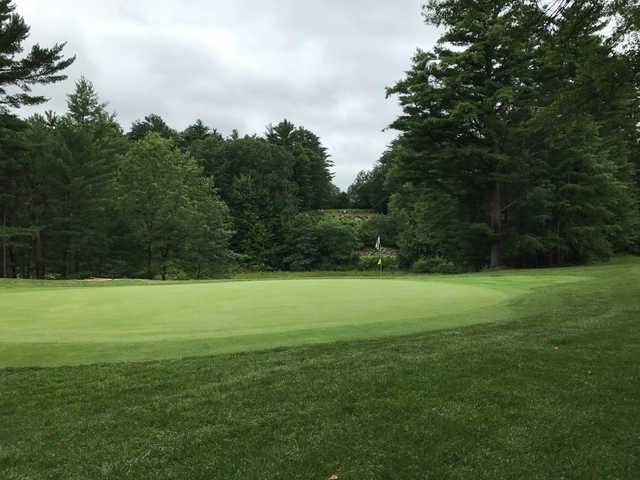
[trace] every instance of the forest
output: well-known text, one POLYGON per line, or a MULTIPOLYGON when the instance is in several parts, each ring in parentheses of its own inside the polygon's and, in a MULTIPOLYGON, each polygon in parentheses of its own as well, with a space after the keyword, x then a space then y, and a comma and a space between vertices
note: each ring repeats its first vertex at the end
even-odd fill
POLYGON ((30 29, 9 0, 0 3, 0 209, 1 275, 5 277, 68 278, 96 277, 207 278, 238 270, 299 270, 375 268, 371 250, 378 235, 385 247, 384 267, 448 273, 500 267, 538 267, 584 263, 622 253, 640 253, 639 167, 640 3, 635 0, 540 1, 528 0, 429 1, 423 8, 424 22, 439 28, 440 37, 433 49, 416 51, 409 70, 387 89, 388 100, 399 102, 402 114, 387 122, 398 134, 370 171, 361 171, 345 193, 332 183, 332 161, 321 139, 313 131, 284 119, 266 127, 263 135, 222 134, 199 119, 179 132, 157 114, 147 114, 125 128, 87 78, 77 78, 67 97, 67 111, 23 116, 20 108, 47 102, 31 88, 66 80, 65 70, 74 60, 62 43, 46 48, 36 45, 24 55, 23 46, 30 29))

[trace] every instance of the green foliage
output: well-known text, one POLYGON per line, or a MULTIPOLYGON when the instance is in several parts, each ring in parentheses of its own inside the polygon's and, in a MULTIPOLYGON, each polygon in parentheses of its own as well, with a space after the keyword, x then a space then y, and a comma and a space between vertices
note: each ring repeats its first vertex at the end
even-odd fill
POLYGON ((17 275, 19 266, 23 277, 32 273, 42 276, 45 268, 53 268, 68 275, 90 274, 105 268, 111 240, 110 233, 114 193, 113 184, 118 154, 127 148, 122 133, 113 116, 106 112, 89 82, 83 78, 76 84, 76 90, 69 97, 69 112, 61 117, 49 113, 45 116, 37 115, 28 120, 16 140, 24 146, 21 155, 14 158, 23 164, 22 174, 15 171, 8 176, 15 181, 20 178, 21 187, 20 200, 9 208, 11 221, 18 225, 39 225, 43 236, 37 239, 42 241, 46 256, 30 260, 33 251, 38 251, 43 245, 16 244, 9 247, 9 255, 12 259, 12 274, 17 275))
MULTIPOLYGON (((74 61, 75 57, 64 59, 62 52, 65 44, 56 44, 50 48, 44 48, 36 43, 26 55, 21 56, 24 50, 24 43, 29 35, 29 27, 21 16, 15 12, 15 3, 9 0, 0 0, 0 62, 1 66, 0 85, 0 227, 6 232, 10 229, 32 228, 43 219, 34 217, 28 209, 38 193, 37 177, 47 175, 45 171, 36 172, 29 150, 30 146, 24 133, 26 124, 10 111, 26 105, 36 105, 47 101, 44 96, 31 94, 33 85, 52 84, 67 78, 62 72, 74 61)), ((20 238, 3 236, 1 248, 2 264, 0 272, 1 276, 18 275, 18 262, 29 275, 33 271, 39 278, 44 275, 41 239, 39 234, 32 236, 31 243, 20 238)))
POLYGON ((0 79, 0 114, 8 114, 11 108, 18 108, 25 105, 36 105, 46 102, 45 96, 31 94, 31 87, 35 85, 56 83, 68 77, 61 72, 74 62, 75 56, 65 59, 62 52, 65 47, 65 43, 57 44, 50 48, 43 48, 37 43, 32 46, 28 54, 18 58, 24 49, 24 43, 28 38, 30 29, 23 18, 15 12, 15 3, 10 0, 0 0, 0 63, 2 67, 0 79))
POLYGON ((353 267, 357 261, 357 257, 356 252, 359 246, 359 243, 356 231, 352 226, 343 224, 324 221, 320 221, 315 228, 319 246, 320 260, 318 268, 323 269, 347 269, 353 267))
POLYGON ((396 220, 390 215, 375 215, 365 221, 358 226, 358 237, 361 244, 366 247, 373 247, 377 241, 378 235, 381 239, 381 242, 384 247, 397 247, 397 242, 396 238, 397 234, 397 227, 396 220))
POLYGON ((352 225, 321 216, 305 213, 301 213, 292 219, 288 226, 284 249, 287 254, 283 260, 283 265, 287 268, 295 271, 316 269, 327 270, 353 268, 356 264, 358 259, 356 252, 359 246, 358 236, 355 229, 352 225))
POLYGON ((422 258, 415 261, 412 266, 412 271, 416 273, 433 273, 448 274, 457 273, 458 271, 457 267, 450 261, 440 256, 433 256, 435 257, 422 258))
POLYGON ((95 123, 101 119, 114 121, 114 115, 109 116, 106 112, 107 103, 101 103, 97 94, 91 82, 83 76, 76 83, 74 92, 68 95, 67 105, 68 111, 67 116, 70 121, 77 125, 83 125, 89 123, 95 123))
POLYGON ((235 233, 232 239, 232 248, 244 256, 243 265, 254 269, 278 267, 281 259, 279 248, 283 240, 285 224, 298 212, 297 193, 299 188, 293 179, 295 159, 292 154, 285 149, 257 137, 232 138, 221 141, 217 137, 207 138, 194 155, 203 168, 206 175, 214 178, 222 199, 228 204, 234 224, 235 233))
MULTIPOLYGON (((133 123, 128 134, 130 140, 137 141, 144 139, 149 133, 156 133, 162 137, 162 138, 174 140, 178 139, 178 135, 176 131, 170 127, 168 125, 160 115, 154 114, 150 114, 144 117, 144 120, 138 120, 133 123)), ((188 133, 187 138, 190 136, 188 133)))
POLYGON ((137 244, 142 257, 146 257, 146 274, 152 278, 159 271, 164 279, 169 275, 184 270, 196 278, 203 274, 223 270, 229 265, 228 241, 231 234, 226 205, 219 199, 210 180, 202 175, 201 169, 191 157, 177 150, 171 140, 163 139, 158 133, 151 133, 143 140, 133 143, 122 160, 118 173, 119 207, 127 221, 132 237, 137 244))
POLYGON ((297 185, 297 194, 299 201, 299 205, 302 210, 310 210, 329 207, 335 192, 331 183, 332 175, 329 168, 334 165, 330 160, 325 148, 321 143, 319 137, 312 132, 302 127, 297 127, 285 119, 275 126, 269 126, 265 136, 268 142, 283 147, 294 156, 293 173, 293 180, 297 185))
POLYGON ((358 269, 366 271, 378 271, 380 267, 378 261, 382 259, 383 272, 388 271, 396 271, 400 269, 400 264, 399 257, 386 255, 379 256, 375 255, 367 255, 359 257, 358 269))
POLYGON ((360 171, 357 175, 354 181, 347 191, 351 207, 358 209, 370 209, 382 213, 386 213, 389 199, 389 193, 386 189, 385 185, 385 181, 388 170, 386 164, 378 162, 371 171, 360 171))
POLYGON ((159 275, 163 278, 206 277, 225 271, 237 262, 248 269, 317 268, 347 268, 355 264, 352 229, 315 225, 312 238, 322 248, 308 258, 301 257, 301 248, 289 252, 284 246, 291 231, 290 222, 301 211, 326 204, 334 192, 326 153, 315 134, 296 126, 286 135, 284 124, 274 128, 267 139, 234 134, 227 140, 198 120, 179 134, 154 114, 134 123, 128 135, 124 135, 113 114, 108 113, 90 81, 82 77, 68 98, 68 112, 61 116, 51 113, 33 116, 27 123, 6 115, 6 172, 6 187, 0 195, 5 203, 3 228, 7 231, 15 225, 39 225, 38 236, 2 236, 3 272, 11 276, 51 273, 67 278, 97 275, 120 276, 159 275), (333 249, 328 243, 345 241, 333 249))
POLYGON ((350 206, 349 196, 347 192, 343 192, 336 186, 332 184, 330 187, 330 191, 329 198, 327 203, 327 207, 331 209, 348 209, 350 206))
POLYGON ((478 2, 471 7, 461 0, 430 1, 424 9, 427 22, 441 27, 442 35, 434 50, 416 52, 411 71, 387 92, 398 97, 404 113, 391 125, 402 133, 384 157, 387 171, 383 186, 392 193, 392 213, 398 222, 398 241, 404 261, 410 263, 422 257, 442 256, 460 265, 480 266, 564 264, 605 257, 636 244, 638 236, 637 188, 632 177, 638 142, 637 76, 633 76, 633 56, 616 47, 617 38, 604 39, 600 32, 608 14, 603 2, 569 2, 555 13, 545 12, 538 3, 525 1, 478 2))
POLYGON ((481 268, 485 260, 483 245, 488 248, 488 227, 484 224, 469 224, 460 220, 463 214, 459 202, 454 196, 405 185, 401 191, 393 196, 390 203, 390 214, 397 224, 397 244, 400 249, 401 262, 406 268, 421 258, 441 256, 446 258, 461 267, 481 268))
POLYGON ((447 0, 427 2, 424 10, 426 22, 439 27, 440 41, 429 51, 417 51, 411 69, 387 93, 397 96, 403 111, 391 126, 401 132, 370 171, 360 173, 346 193, 332 183, 330 155, 316 134, 287 120, 268 126, 264 136, 242 136, 235 130, 227 139, 198 119, 179 133, 154 113, 134 122, 126 135, 88 80, 81 77, 68 97, 67 112, 38 115, 23 121, 7 109, 45 101, 29 92, 32 86, 63 80, 62 70, 74 60, 62 58, 63 43, 47 49, 35 45, 28 54, 20 56, 29 29, 10 1, 0 0, 0 59, 6 68, 0 83, 0 214, 2 275, 43 277, 47 272, 64 277, 154 274, 177 277, 214 275, 237 260, 242 268, 254 270, 348 268, 357 264, 355 249, 372 246, 379 234, 385 247, 398 247, 401 265, 406 268, 421 260, 441 257, 461 270, 491 266, 539 266, 586 262, 624 251, 640 251, 640 143, 638 1, 563 1, 561 8, 545 9, 542 3, 525 0, 484 1, 447 0), (166 173, 151 171, 154 147, 166 173), (153 190, 154 203, 143 212, 144 194, 153 190), (154 208, 160 212, 162 224, 148 221, 154 208), (122 172, 130 170, 139 183, 132 184, 122 172), (32 235, 7 235, 16 229, 27 229, 32 235))

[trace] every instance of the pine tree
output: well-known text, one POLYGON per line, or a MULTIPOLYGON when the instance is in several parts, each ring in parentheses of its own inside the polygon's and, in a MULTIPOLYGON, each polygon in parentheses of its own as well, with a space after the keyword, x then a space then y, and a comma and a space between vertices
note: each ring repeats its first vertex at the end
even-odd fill
MULTIPOLYGON (((14 232, 28 229, 34 232, 40 232, 40 228, 32 223, 31 215, 27 212, 29 192, 28 186, 32 183, 32 171, 29 164, 30 160, 27 154, 28 146, 23 142, 22 132, 26 124, 16 118, 11 110, 26 105, 35 105, 45 102, 47 98, 32 93, 32 86, 59 82, 67 77, 61 72, 74 61, 75 57, 64 58, 62 53, 65 43, 57 44, 50 48, 44 48, 36 43, 25 56, 23 44, 28 37, 30 30, 24 19, 15 12, 15 3, 9 0, 0 0, 0 198, 0 236, 2 243, 2 276, 8 275, 8 255, 15 256, 12 242, 20 244, 21 240, 16 238, 14 232)), ((34 255, 37 276, 43 276, 44 272, 38 255, 34 255)), ((32 250, 39 253, 39 233, 37 234, 38 246, 32 250)), ((12 267, 15 273, 17 259, 13 258, 12 267)), ((32 270, 29 264, 26 269, 32 270)))
POLYGON ((129 139, 133 141, 141 140, 150 133, 157 133, 162 137, 167 139, 176 140, 178 136, 177 132, 168 125, 160 115, 154 114, 150 114, 144 117, 144 120, 138 120, 133 123, 128 134, 129 139))
POLYGON ((15 3, 11 0, 0 0, 0 109, 1 113, 7 113, 10 107, 16 108, 26 105, 35 105, 45 102, 46 98, 40 95, 32 95, 31 90, 33 85, 55 83, 67 78, 61 72, 74 62, 75 56, 68 58, 64 58, 62 53, 65 43, 57 44, 50 48, 44 48, 37 44, 33 45, 29 53, 19 58, 24 51, 23 42, 28 38, 30 29, 23 18, 15 12, 15 3), (20 93, 9 93, 8 87, 18 87, 20 93))
POLYGON ((70 120, 77 124, 95 123, 103 117, 107 116, 106 111, 107 104, 99 101, 98 95, 92 83, 83 76, 76 82, 74 92, 68 95, 67 106, 68 111, 67 115, 70 120))
MULTIPOLYGON (((425 8, 425 19, 445 31, 431 52, 417 51, 411 71, 387 93, 398 95, 404 113, 391 125, 402 132, 398 142, 404 151, 394 159, 393 175, 401 186, 398 197, 409 193, 425 207, 418 210, 397 199, 395 210, 401 225, 435 225, 427 216, 434 214, 433 207, 446 198, 448 210, 457 213, 451 220, 450 238, 450 244, 458 246, 458 256, 477 266, 548 264, 573 262, 610 254, 616 248, 624 248, 634 224, 634 192, 630 182, 630 157, 638 133, 633 121, 637 98, 633 76, 625 58, 600 33, 607 20, 607 4, 598 0, 578 2, 565 1, 557 8, 545 11, 535 1, 519 0, 479 1, 446 0, 429 2, 425 8)), ((442 239, 424 243, 427 256, 445 250, 442 239)))
POLYGON ((77 82, 74 92, 68 96, 68 112, 48 125, 43 118, 36 117, 32 123, 32 131, 46 140, 46 148, 37 148, 32 155, 44 164, 50 178, 46 183, 51 197, 46 208, 47 214, 41 219, 47 226, 44 232, 44 239, 49 252, 49 257, 57 260, 55 266, 66 275, 98 273, 105 269, 111 241, 109 230, 112 219, 115 174, 117 166, 117 156, 125 150, 126 140, 114 116, 106 111, 106 104, 100 102, 92 84, 84 77, 77 82))
POLYGON ((303 127, 297 127, 286 119, 274 126, 268 126, 265 137, 271 143, 283 147, 293 155, 295 159, 293 178, 298 187, 298 194, 301 210, 309 210, 327 207, 331 200, 333 191, 332 186, 332 175, 330 171, 332 164, 325 148, 321 143, 318 136, 303 127))

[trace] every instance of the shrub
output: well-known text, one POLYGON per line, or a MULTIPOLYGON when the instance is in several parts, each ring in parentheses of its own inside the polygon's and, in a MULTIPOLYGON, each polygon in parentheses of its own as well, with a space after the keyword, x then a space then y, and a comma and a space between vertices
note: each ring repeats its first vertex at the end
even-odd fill
POLYGON ((431 256, 433 257, 421 258, 415 261, 412 267, 412 271, 419 273, 440 273, 447 274, 456 273, 458 270, 454 263, 440 256, 431 256))
POLYGON ((349 224, 325 218, 320 220, 316 217, 306 214, 300 214, 293 218, 288 227, 287 238, 285 246, 288 253, 283 260, 285 267, 291 270, 310 270, 314 269, 329 270, 336 270, 354 268, 357 264, 358 259, 356 254, 359 244, 355 228, 349 224))
POLYGON ((315 232, 319 247, 321 269, 339 269, 348 268, 354 266, 357 261, 357 257, 355 253, 359 245, 355 229, 351 225, 326 222, 320 222, 315 228, 315 232))
POLYGON ((380 236, 382 243, 385 247, 396 247, 396 233, 397 229, 395 220, 390 215, 377 215, 362 223, 358 228, 358 234, 360 242, 366 247, 372 247, 375 245, 377 237, 380 236))
MULTIPOLYGON (((379 256, 367 255, 365 256, 360 256, 358 265, 359 269, 364 271, 369 270, 375 270, 379 268, 378 265, 379 256)), ((399 270, 400 266, 399 258, 396 256, 382 256, 383 271, 394 271, 399 270)))

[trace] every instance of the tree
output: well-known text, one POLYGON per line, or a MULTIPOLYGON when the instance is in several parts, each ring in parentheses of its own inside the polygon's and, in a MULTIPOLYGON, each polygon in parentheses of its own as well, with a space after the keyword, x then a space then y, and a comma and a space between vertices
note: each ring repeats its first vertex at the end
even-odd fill
POLYGON ((113 215, 114 184, 118 155, 125 151, 126 141, 114 115, 106 112, 106 104, 101 102, 91 82, 83 77, 76 83, 75 90, 68 97, 68 112, 48 125, 45 119, 35 117, 32 123, 34 137, 50 135, 47 149, 38 148, 37 153, 51 178, 47 182, 50 198, 46 216, 41 220, 48 226, 44 231, 44 238, 50 249, 51 258, 56 258, 63 275, 95 274, 104 270, 111 245, 110 227, 115 219, 113 215))
POLYGON ((171 271, 184 269, 197 276, 204 272, 223 268, 229 264, 230 255, 228 244, 231 230, 226 206, 216 194, 211 180, 202 176, 202 170, 189 155, 181 152, 168 140, 155 133, 150 133, 147 137, 131 145, 120 166, 118 180, 120 209, 126 217, 133 237, 144 252, 146 274, 151 278, 159 271, 164 280, 171 271))
POLYGON ((336 185, 332 184, 330 188, 329 198, 326 207, 332 209, 348 209, 350 206, 349 196, 347 192, 340 190, 336 185))
POLYGON ((233 250, 244 254, 244 265, 253 268, 276 268, 281 265, 282 255, 282 241, 286 224, 298 211, 297 186, 293 179, 294 157, 287 149, 256 137, 241 137, 237 136, 221 141, 215 138, 207 138, 194 153, 206 176, 214 178, 222 198, 229 206, 235 230, 231 243, 233 250))
POLYGON ((68 58, 64 58, 62 52, 66 43, 56 44, 50 48, 44 48, 37 44, 33 45, 29 53, 21 58, 17 58, 24 50, 23 43, 29 36, 30 29, 23 18, 15 12, 15 3, 11 0, 0 0, 0 112, 7 114, 10 108, 18 108, 24 105, 35 105, 47 101, 45 97, 31 94, 32 85, 55 83, 68 78, 61 72, 74 62, 75 56, 68 58), (9 93, 9 87, 16 87, 21 93, 9 93))
POLYGON ((150 114, 144 117, 144 120, 137 120, 132 123, 131 128, 128 134, 129 139, 133 141, 138 141, 143 139, 150 133, 157 133, 162 137, 167 139, 176 140, 178 136, 177 132, 167 125, 167 124, 161 116, 156 114, 150 114))
MULTIPOLYGON (((29 146, 24 143, 22 133, 26 124, 16 118, 11 109, 27 105, 35 105, 47 101, 44 96, 32 94, 32 86, 55 83, 66 78, 62 71, 75 61, 75 57, 64 58, 62 53, 65 43, 57 44, 50 48, 44 48, 36 43, 27 54, 20 57, 24 50, 23 43, 28 38, 30 29, 23 18, 15 12, 15 4, 9 0, 0 0, 0 191, 0 237, 2 238, 3 276, 8 274, 8 255, 13 255, 14 240, 13 233, 27 229, 40 232, 39 227, 33 226, 31 217, 26 211, 31 173, 27 151, 29 146)), ((38 277, 45 274, 39 263, 36 269, 38 277)), ((12 266, 15 272, 15 258, 12 266)))
POLYGON ((68 112, 67 116, 72 122, 78 125, 83 125, 87 123, 94 123, 105 117, 114 118, 106 113, 107 104, 100 101, 92 83, 83 76, 76 82, 74 92, 68 95, 68 99, 67 104, 68 112))
POLYGON ((286 255, 283 260, 283 266, 294 271, 317 269, 344 269, 354 267, 358 258, 356 252, 359 245, 357 233, 353 226, 330 219, 325 219, 318 215, 304 212, 294 217, 288 224, 284 241, 286 255))
POLYGON ((179 133, 176 143, 182 149, 186 151, 197 150, 203 142, 205 142, 210 136, 218 140, 222 140, 222 136, 214 129, 212 130, 199 119, 194 123, 186 127, 183 131, 179 133))
POLYGON ((268 126, 266 134, 266 138, 270 143, 281 146, 291 153, 295 159, 293 170, 293 179, 297 186, 299 202, 302 210, 309 210, 328 207, 332 199, 333 192, 332 177, 330 170, 332 163, 318 136, 303 127, 297 127, 286 119, 275 126, 268 126))
MULTIPOLYGON (((604 256, 630 242, 619 235, 633 228, 634 193, 630 183, 631 144, 637 143, 637 128, 630 119, 637 119, 635 87, 624 57, 600 33, 607 17, 604 1, 566 2, 550 13, 531 0, 477 1, 448 0, 429 2, 425 8, 426 21, 444 29, 437 46, 430 52, 418 51, 405 78, 387 91, 398 96, 404 113, 391 125, 402 133, 398 141, 403 151, 395 158, 392 175, 400 189, 423 198, 426 214, 444 199, 455 214, 450 217, 449 241, 463 250, 459 252, 476 266, 511 264, 554 264, 579 261, 604 256)), ((409 218, 416 225, 429 226, 432 222, 398 199, 395 210, 401 230, 409 218)), ((442 241, 429 246, 443 249, 442 241)))
POLYGON ((389 199, 389 194, 386 189, 385 184, 387 173, 386 165, 378 162, 370 171, 360 171, 353 182, 348 189, 348 194, 352 208, 363 209, 369 209, 381 213, 386 213, 389 199))
POLYGON ((404 157, 402 164, 406 178, 433 189, 448 192, 465 205, 468 223, 487 223, 491 237, 490 266, 502 265, 502 246, 505 235, 505 213, 517 191, 516 186, 522 165, 522 127, 531 106, 529 100, 534 94, 530 68, 534 61, 535 46, 540 36, 539 26, 531 21, 543 13, 531 2, 506 0, 474 2, 474 8, 466 8, 460 0, 439 1, 430 1, 425 8, 425 20, 445 30, 433 52, 419 51, 414 58, 413 68, 404 79, 388 90, 388 94, 398 94, 405 113, 391 125, 404 133, 404 141, 415 154, 404 157))
POLYGON ((513 205, 513 219, 516 232, 508 246, 514 264, 559 264, 606 257, 614 251, 627 248, 637 230, 637 199, 632 182, 633 151, 637 142, 637 97, 633 71, 630 67, 628 56, 614 48, 614 44, 600 34, 602 27, 607 21, 605 3, 600 1, 570 2, 553 20, 554 28, 546 35, 539 51, 544 66, 535 74, 538 86, 537 104, 528 124, 527 148, 537 161, 530 165, 526 197, 513 205))

